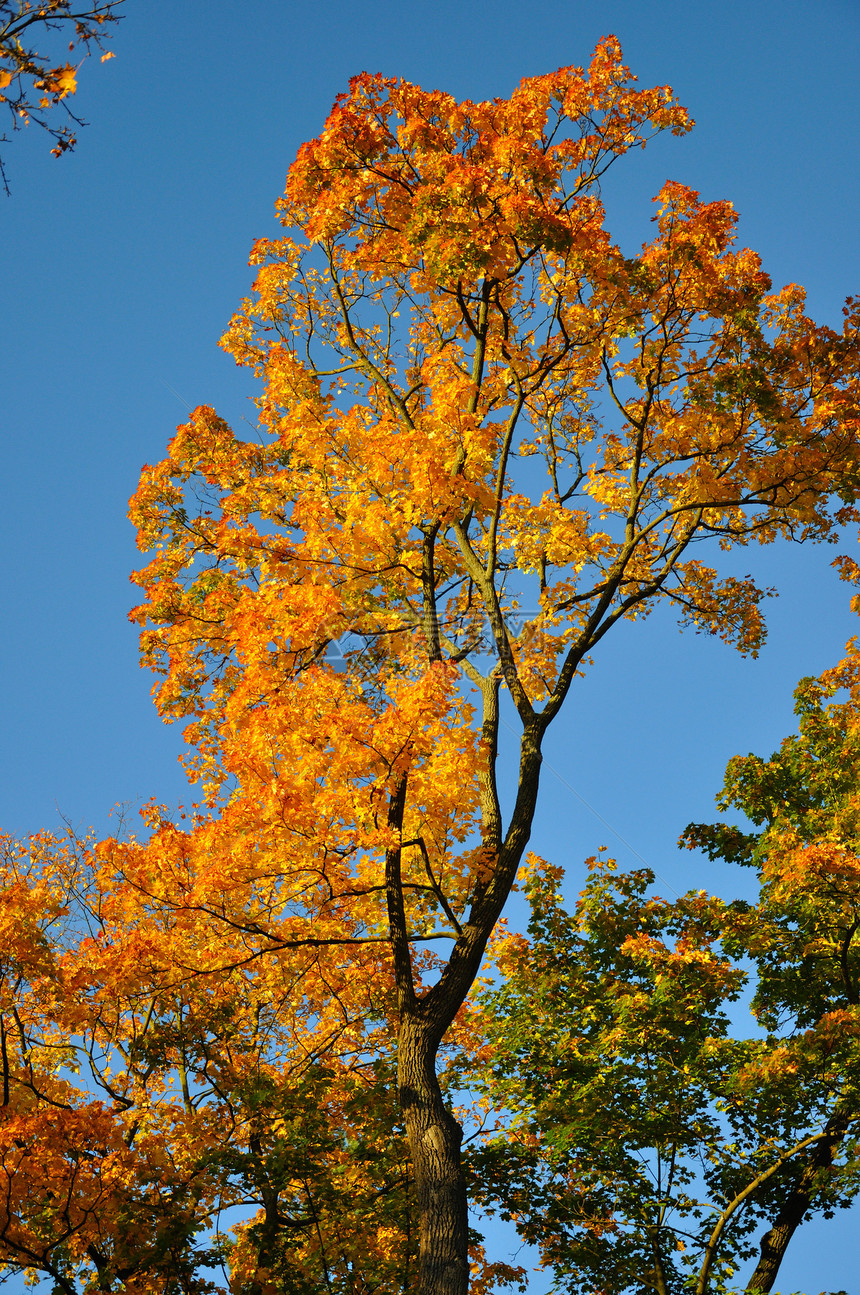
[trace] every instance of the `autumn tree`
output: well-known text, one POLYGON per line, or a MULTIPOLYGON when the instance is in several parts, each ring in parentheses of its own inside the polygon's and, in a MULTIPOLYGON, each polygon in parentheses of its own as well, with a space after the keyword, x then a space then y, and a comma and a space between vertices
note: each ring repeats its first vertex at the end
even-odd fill
POLYGON ((301 1025, 312 1004, 292 1005, 292 978, 272 962, 233 967, 223 975, 178 986, 164 979, 163 962, 147 952, 153 938, 167 945, 176 938, 165 909, 141 926, 142 907, 104 887, 91 865, 91 843, 41 836, 24 843, 0 841, 0 1271, 47 1279, 63 1295, 95 1290, 198 1295, 214 1290, 213 1270, 223 1269, 233 1295, 262 1295, 266 1289, 401 1292, 409 1289, 417 1257, 417 1225, 401 1113, 387 1100, 393 1058, 370 1039, 363 1053, 319 1060, 320 1030, 301 1025))
POLYGON ((114 950, 95 947, 87 927, 98 929, 98 912, 88 902, 95 897, 69 843, 42 836, 23 845, 2 841, 2 957, 0 961, 0 1059, 2 1063, 2 1102, 0 1106, 0 1267, 50 1278, 54 1289, 72 1295, 82 1268, 96 1285, 108 1290, 107 1273, 135 1284, 141 1270, 155 1269, 168 1290, 187 1286, 189 1239, 196 1230, 199 1199, 189 1200, 189 1182, 172 1161, 163 1140, 176 1114, 169 1100, 157 1110, 145 1063, 131 1064, 131 1075, 117 1074, 116 1057, 134 1043, 116 1029, 125 996, 117 976, 106 996, 94 991, 94 978, 73 962, 74 946, 89 947, 90 961, 111 958, 114 950), (132 1258, 126 1243, 133 1232, 132 1258))
POLYGON ((151 561, 139 575, 144 659, 162 675, 157 701, 164 718, 188 721, 192 774, 206 784, 209 814, 186 826, 164 814, 149 842, 101 849, 105 883, 170 913, 172 941, 160 945, 165 983, 182 984, 259 960, 290 969, 295 998, 319 1005, 306 1015, 331 1065, 367 1041, 367 1024, 397 1047, 398 1091, 410 1152, 420 1230, 418 1289, 425 1295, 463 1295, 469 1279, 467 1206, 459 1124, 440 1088, 435 1062, 456 1024, 522 860, 537 809, 542 741, 606 633, 667 603, 688 623, 754 654, 765 634, 754 579, 719 574, 701 555, 779 539, 822 540, 852 517, 858 473, 858 304, 849 300, 841 333, 812 323, 798 286, 775 293, 754 252, 734 246, 735 212, 672 181, 658 194, 654 238, 631 256, 609 234, 598 186, 607 169, 659 131, 683 133, 691 124, 666 87, 636 89, 613 37, 600 43, 587 73, 574 67, 523 81, 510 98, 474 103, 381 76, 359 75, 335 106, 322 134, 299 150, 279 206, 285 237, 255 243, 256 286, 223 343, 261 382, 259 435, 245 441, 205 406, 180 428, 163 462, 145 470, 131 512, 151 561), (498 791, 504 705, 517 726, 518 787, 509 804, 498 791))
MULTIPOLYGON (((60 33, 68 42, 68 52, 83 50, 85 58, 93 44, 102 51, 102 62, 114 56, 104 50, 103 42, 109 34, 109 25, 119 21, 118 10, 125 0, 98 0, 90 4, 78 4, 73 0, 0 0, 0 104, 5 104, 10 115, 12 129, 17 130, 32 123, 45 130, 53 142, 52 153, 57 156, 73 148, 76 142, 75 130, 85 123, 70 109, 68 98, 76 92, 78 67, 68 61, 51 67, 54 57, 44 52, 46 40, 50 44, 52 33, 60 33)), ((9 189, 3 164, 0 158, 0 179, 8 195, 9 189)), ((4 134, 0 142, 8 143, 8 136, 4 134)))

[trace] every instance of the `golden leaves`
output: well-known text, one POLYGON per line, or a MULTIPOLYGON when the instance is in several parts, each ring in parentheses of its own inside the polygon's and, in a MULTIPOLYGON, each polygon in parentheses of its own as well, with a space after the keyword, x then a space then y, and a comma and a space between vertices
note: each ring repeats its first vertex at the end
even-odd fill
MULTIPOLYGON (((41 42, 46 32, 66 28, 70 35, 69 50, 82 47, 87 51, 92 42, 102 50, 107 27, 120 20, 115 11, 124 0, 95 0, 72 10, 66 0, 47 0, 35 7, 29 0, 17 0, 17 4, 4 4, 0 51, 0 86, 0 103, 6 103, 11 111, 13 130, 32 124, 43 128, 53 141, 52 154, 58 156, 74 148, 77 139, 71 123, 82 124, 64 101, 77 92, 77 68, 68 62, 52 68, 49 60, 34 41, 41 42), (67 110, 57 126, 53 112, 62 102, 67 110)), ((102 53, 102 63, 113 57, 112 53, 102 53)), ((4 174, 3 183, 8 192, 4 174)))
MULTIPOLYGON (((651 130, 688 128, 666 87, 633 91, 614 39, 601 44, 587 74, 574 67, 524 81, 510 99, 477 104, 382 77, 359 76, 293 165, 280 209, 289 237, 254 243, 258 279, 222 344, 261 377, 261 438, 243 441, 211 409, 199 408, 172 441, 167 459, 145 471, 131 508, 141 546, 155 551, 141 574, 144 660, 162 673, 158 699, 164 715, 183 717, 211 798, 226 797, 226 818, 199 835, 213 859, 230 852, 231 833, 245 833, 267 858, 292 857, 290 903, 315 868, 341 894, 353 869, 374 886, 385 841, 378 807, 395 771, 410 771, 409 831, 460 897, 475 867, 464 843, 473 825, 482 758, 458 690, 497 672, 523 708, 557 708, 592 646, 614 620, 642 616, 660 599, 674 601, 684 620, 754 653, 764 633, 758 586, 686 557, 687 545, 710 534, 726 547, 803 528, 815 538, 829 533, 828 491, 855 471, 857 451, 851 412, 858 347, 849 326, 841 342, 805 319, 796 289, 771 297, 757 257, 733 249, 736 216, 729 202, 703 203, 692 189, 670 182, 660 192, 656 238, 634 259, 613 246, 593 185, 602 158, 640 145, 651 130), (585 119, 600 117, 599 139, 585 119)), ((370 928, 379 923, 378 897, 354 910, 370 928)), ((238 880, 252 859, 244 843, 230 866, 238 880)), ((407 866, 425 868, 418 845, 408 847, 407 866)))
POLYGON ((35 82, 36 88, 43 89, 56 103, 68 95, 76 93, 77 85, 77 69, 68 64, 48 70, 41 79, 35 82))
POLYGON ((581 171, 579 184, 587 184, 602 156, 643 144, 645 127, 687 129, 686 115, 665 92, 632 91, 615 42, 602 42, 586 78, 578 67, 523 81, 510 100, 456 104, 452 98, 393 79, 366 75, 352 79, 349 94, 338 100, 321 137, 304 146, 288 175, 287 194, 282 206, 284 224, 302 223, 311 240, 332 241, 349 228, 361 230, 355 258, 366 268, 414 263, 417 249, 423 272, 435 281, 470 280, 485 274, 503 279, 520 257, 519 247, 539 243, 562 251, 569 244, 574 226, 560 182, 565 171, 581 171), (600 139, 577 130, 589 110, 603 116, 600 139), (560 121, 567 119, 575 126, 572 137, 555 142, 560 121))
MULTIPOLYGON (((131 512, 150 560, 140 574, 143 661, 157 670, 162 714, 190 720, 191 767, 205 778, 209 805, 184 827, 153 809, 151 841, 104 850, 105 875, 124 879, 128 944, 99 946, 96 963, 119 984, 119 962, 134 952, 160 984, 249 975, 260 1003, 280 993, 296 1047, 338 1060, 382 1040, 396 1013, 394 945, 406 953, 415 992, 434 993, 444 962, 430 941, 487 939, 534 812, 540 739, 604 632, 669 600, 689 623, 754 653, 763 635, 758 585, 688 556, 699 539, 727 548, 790 533, 824 539, 839 519, 827 502, 834 487, 853 498, 857 463, 857 337, 815 328, 793 290, 773 298, 756 256, 734 250, 735 211, 674 183, 660 191, 656 237, 632 259, 613 245, 595 189, 601 168, 658 129, 686 130, 687 118, 664 87, 633 91, 614 39, 600 45, 588 74, 572 68, 524 81, 510 99, 476 104, 381 77, 359 76, 291 168, 279 212, 290 236, 253 245, 257 281, 222 344, 261 380, 259 432, 244 440, 206 406, 178 430, 164 461, 145 470, 131 512), (494 782, 500 686, 507 686, 523 723, 522 781, 509 842, 494 782)), ((713 1006, 735 990, 736 973, 712 947, 719 916, 696 896, 671 940, 655 933, 663 910, 654 900, 645 929, 630 931, 631 892, 597 867, 585 922, 666 1000, 679 987, 677 1019, 691 1028, 704 993, 713 1006), (600 900, 617 886, 625 918, 610 931, 600 900)), ((647 1019, 655 995, 617 980, 609 997, 627 1022, 647 1019)), ((535 863, 546 897, 558 878, 535 863)), ((509 940, 503 955, 511 965, 522 948, 509 940)))

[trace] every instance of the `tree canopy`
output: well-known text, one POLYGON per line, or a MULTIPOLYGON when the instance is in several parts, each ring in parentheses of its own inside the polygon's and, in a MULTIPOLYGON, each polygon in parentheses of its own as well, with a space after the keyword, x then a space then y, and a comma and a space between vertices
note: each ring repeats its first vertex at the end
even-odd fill
POLYGON ((733 1290, 745 1262, 747 1295, 771 1292, 791 1239, 804 1218, 851 1205, 860 1189, 860 1055, 860 915, 857 758, 860 657, 853 642, 845 659, 821 676, 802 680, 795 693, 799 727, 768 760, 752 755, 732 759, 717 804, 742 811, 754 832, 724 823, 688 826, 682 842, 756 871, 756 899, 727 902, 698 891, 669 900, 654 895, 655 876, 648 868, 619 874, 612 859, 589 859, 590 876, 572 913, 566 912, 559 888, 562 871, 534 857, 522 877, 532 914, 528 935, 501 935, 495 941, 493 977, 474 1005, 474 1050, 460 1081, 479 1088, 499 1122, 474 1157, 473 1177, 480 1200, 515 1220, 525 1239, 537 1245, 560 1290, 622 1295, 645 1289, 668 1295, 690 1288, 700 1295, 733 1290), (747 1036, 735 1002, 745 992, 759 1029, 747 1036))
MULTIPOLYGON (((657 196, 654 238, 632 257, 611 239, 598 187, 605 170, 660 131, 685 132, 691 123, 666 86, 637 90, 614 38, 604 40, 589 65, 524 80, 509 98, 475 103, 366 73, 337 102, 322 134, 299 150, 278 208, 286 236, 254 244, 257 284, 223 339, 226 349, 260 378, 259 435, 245 441, 209 407, 197 408, 159 463, 145 470, 130 511, 149 562, 139 574, 143 660, 157 672, 161 715, 186 722, 191 776, 203 778, 206 801, 185 820, 153 805, 147 837, 101 842, 63 862, 58 875, 84 906, 73 921, 94 922, 84 982, 98 1007, 87 1056, 111 1074, 115 1163, 145 1157, 117 1180, 114 1223, 104 1244, 50 1203, 49 1262, 92 1265, 103 1285, 191 1281, 193 1234, 225 1204, 253 1201, 261 1210, 232 1252, 235 1289, 258 1295, 296 1283, 415 1287, 424 1295, 455 1295, 515 1275, 486 1264, 469 1233, 461 1126, 437 1067, 470 1027, 464 1007, 528 846, 538 799, 542 740, 606 634, 668 602, 685 622, 755 654, 765 635, 757 584, 720 571, 720 552, 777 539, 827 540, 858 514, 858 303, 849 299, 841 333, 812 322, 796 285, 774 293, 755 253, 735 246, 735 211, 670 181, 657 196), (159 1183, 150 1238, 129 1261, 121 1225, 140 1182, 159 1183), (349 1193, 367 1202, 366 1219, 342 1252, 329 1236, 349 1193), (499 760, 517 762, 516 793, 499 794, 499 760), (508 743, 502 707, 519 727, 508 743)), ((84 1171, 70 1152, 64 1201, 74 1199, 84 1171)), ((733 977, 713 984, 713 1020, 733 977)), ((60 1057, 46 1023, 44 1057, 60 1057)), ((37 1054, 22 1035, 20 1066, 37 1054)))

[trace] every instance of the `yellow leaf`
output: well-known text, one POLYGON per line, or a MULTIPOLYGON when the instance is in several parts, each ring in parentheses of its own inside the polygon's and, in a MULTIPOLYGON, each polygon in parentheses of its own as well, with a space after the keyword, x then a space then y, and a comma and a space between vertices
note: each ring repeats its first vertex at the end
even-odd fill
POLYGON ((3 89, 9 86, 14 78, 14 72, 3 69, 5 70, 0 70, 0 89, 3 89))
POLYGON ((105 52, 101 57, 101 62, 104 62, 115 57, 115 52, 105 52))
POLYGON ((62 98, 67 94, 74 94, 76 91, 76 69, 67 64, 64 68, 58 69, 54 80, 62 98))
POLYGON ((61 99, 68 94, 74 94, 76 90, 76 69, 68 64, 64 66, 52 69, 43 79, 35 83, 36 87, 56 96, 61 99))

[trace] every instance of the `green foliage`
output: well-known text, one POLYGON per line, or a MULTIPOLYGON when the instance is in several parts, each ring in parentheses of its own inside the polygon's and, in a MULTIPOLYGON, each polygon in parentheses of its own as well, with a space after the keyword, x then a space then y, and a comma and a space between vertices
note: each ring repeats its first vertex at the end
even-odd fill
POLYGON ((538 1246, 559 1287, 572 1295, 617 1295, 652 1290, 668 1295, 690 1289, 701 1295, 736 1290, 737 1270, 757 1252, 756 1233, 798 1201, 828 1217, 860 1190, 857 1133, 860 1104, 855 933, 860 876, 843 857, 839 876, 819 842, 823 829, 853 821, 854 731, 849 715, 822 707, 820 685, 801 685, 801 731, 768 763, 751 756, 730 763, 724 795, 765 828, 759 835, 726 826, 688 828, 686 842, 760 869, 759 903, 725 903, 699 891, 669 902, 653 896, 654 875, 645 869, 619 875, 612 861, 590 861, 591 875, 572 912, 565 910, 559 890, 561 871, 533 859, 524 883, 532 912, 528 938, 508 936, 494 950, 502 982, 484 989, 477 1010, 488 1043, 470 1070, 498 1121, 471 1162, 481 1202, 514 1220, 525 1239, 538 1246), (752 1006, 761 1028, 745 1037, 733 1028, 729 1010, 742 991, 749 967, 755 972, 752 1006))

